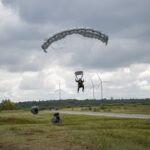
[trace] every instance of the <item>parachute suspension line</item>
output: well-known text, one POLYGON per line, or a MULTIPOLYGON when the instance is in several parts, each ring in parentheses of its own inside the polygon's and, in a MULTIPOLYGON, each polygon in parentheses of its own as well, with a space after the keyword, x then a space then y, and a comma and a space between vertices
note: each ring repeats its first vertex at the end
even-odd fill
POLYGON ((47 41, 42 44, 42 46, 41 46, 45 53, 46 51, 47 53, 46 49, 54 42, 62 39, 69 35, 76 34, 82 35, 82 36, 90 38, 94 38, 100 40, 107 45, 108 43, 109 36, 108 38, 108 36, 104 34, 99 31, 93 30, 95 29, 83 28, 80 28, 76 29, 72 29, 63 31, 56 34, 50 37, 47 41))

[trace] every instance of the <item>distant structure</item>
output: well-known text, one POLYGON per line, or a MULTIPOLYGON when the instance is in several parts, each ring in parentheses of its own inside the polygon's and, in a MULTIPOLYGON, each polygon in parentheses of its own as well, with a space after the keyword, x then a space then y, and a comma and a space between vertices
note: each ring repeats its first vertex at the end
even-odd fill
POLYGON ((92 87, 93 93, 93 100, 95 100, 95 87, 93 82, 91 78, 92 87))
POLYGON ((98 73, 97 74, 98 78, 100 82, 101 94, 101 100, 105 99, 104 98, 103 88, 104 90, 103 86, 103 83, 107 83, 111 81, 103 81, 100 77, 98 73))
POLYGON ((61 100, 61 90, 60 81, 59 84, 59 100, 61 100))
POLYGON ((98 78, 100 82, 101 92, 101 100, 103 100, 103 82, 98 73, 97 74, 98 78))
POLYGON ((59 100, 63 99, 61 97, 61 93, 62 91, 60 82, 59 81, 58 87, 59 88, 54 91, 57 92, 58 92, 58 96, 59 100))

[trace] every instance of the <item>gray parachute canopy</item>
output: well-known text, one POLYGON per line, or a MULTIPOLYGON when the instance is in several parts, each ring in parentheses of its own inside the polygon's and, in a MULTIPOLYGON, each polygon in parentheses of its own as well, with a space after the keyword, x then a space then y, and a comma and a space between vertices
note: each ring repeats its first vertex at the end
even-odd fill
POLYGON ((76 77, 78 75, 83 75, 83 71, 76 71, 75 73, 76 77))
POLYGON ((79 75, 82 79, 83 75, 83 71, 77 71, 76 70, 75 75, 77 79, 79 75))
POLYGON ((75 29, 72 29, 63 31, 56 34, 47 39, 46 42, 43 43, 42 46, 41 46, 45 53, 46 51, 47 53, 46 49, 54 42, 62 39, 69 35, 75 34, 79 34, 85 37, 92 38, 94 38, 100 40, 107 45, 109 37, 106 35, 100 32, 93 29, 85 28, 79 28, 75 29))

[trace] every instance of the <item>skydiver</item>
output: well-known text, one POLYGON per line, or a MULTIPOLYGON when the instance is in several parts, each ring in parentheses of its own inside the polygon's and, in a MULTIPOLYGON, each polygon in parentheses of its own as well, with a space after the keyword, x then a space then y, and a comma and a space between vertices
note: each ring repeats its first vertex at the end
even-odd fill
POLYGON ((82 88, 82 92, 84 92, 84 83, 83 85, 84 81, 84 80, 81 79, 83 78, 78 78, 80 79, 76 78, 75 80, 78 84, 77 92, 79 93, 79 89, 82 88))

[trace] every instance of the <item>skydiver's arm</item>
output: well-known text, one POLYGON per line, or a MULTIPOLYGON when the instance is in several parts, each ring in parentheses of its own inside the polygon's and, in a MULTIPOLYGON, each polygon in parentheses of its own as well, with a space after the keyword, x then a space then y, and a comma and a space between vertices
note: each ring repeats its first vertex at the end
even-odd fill
POLYGON ((76 82, 79 82, 77 81, 79 80, 75 79, 76 82))
POLYGON ((78 77, 76 75, 75 81, 78 82, 78 77))

